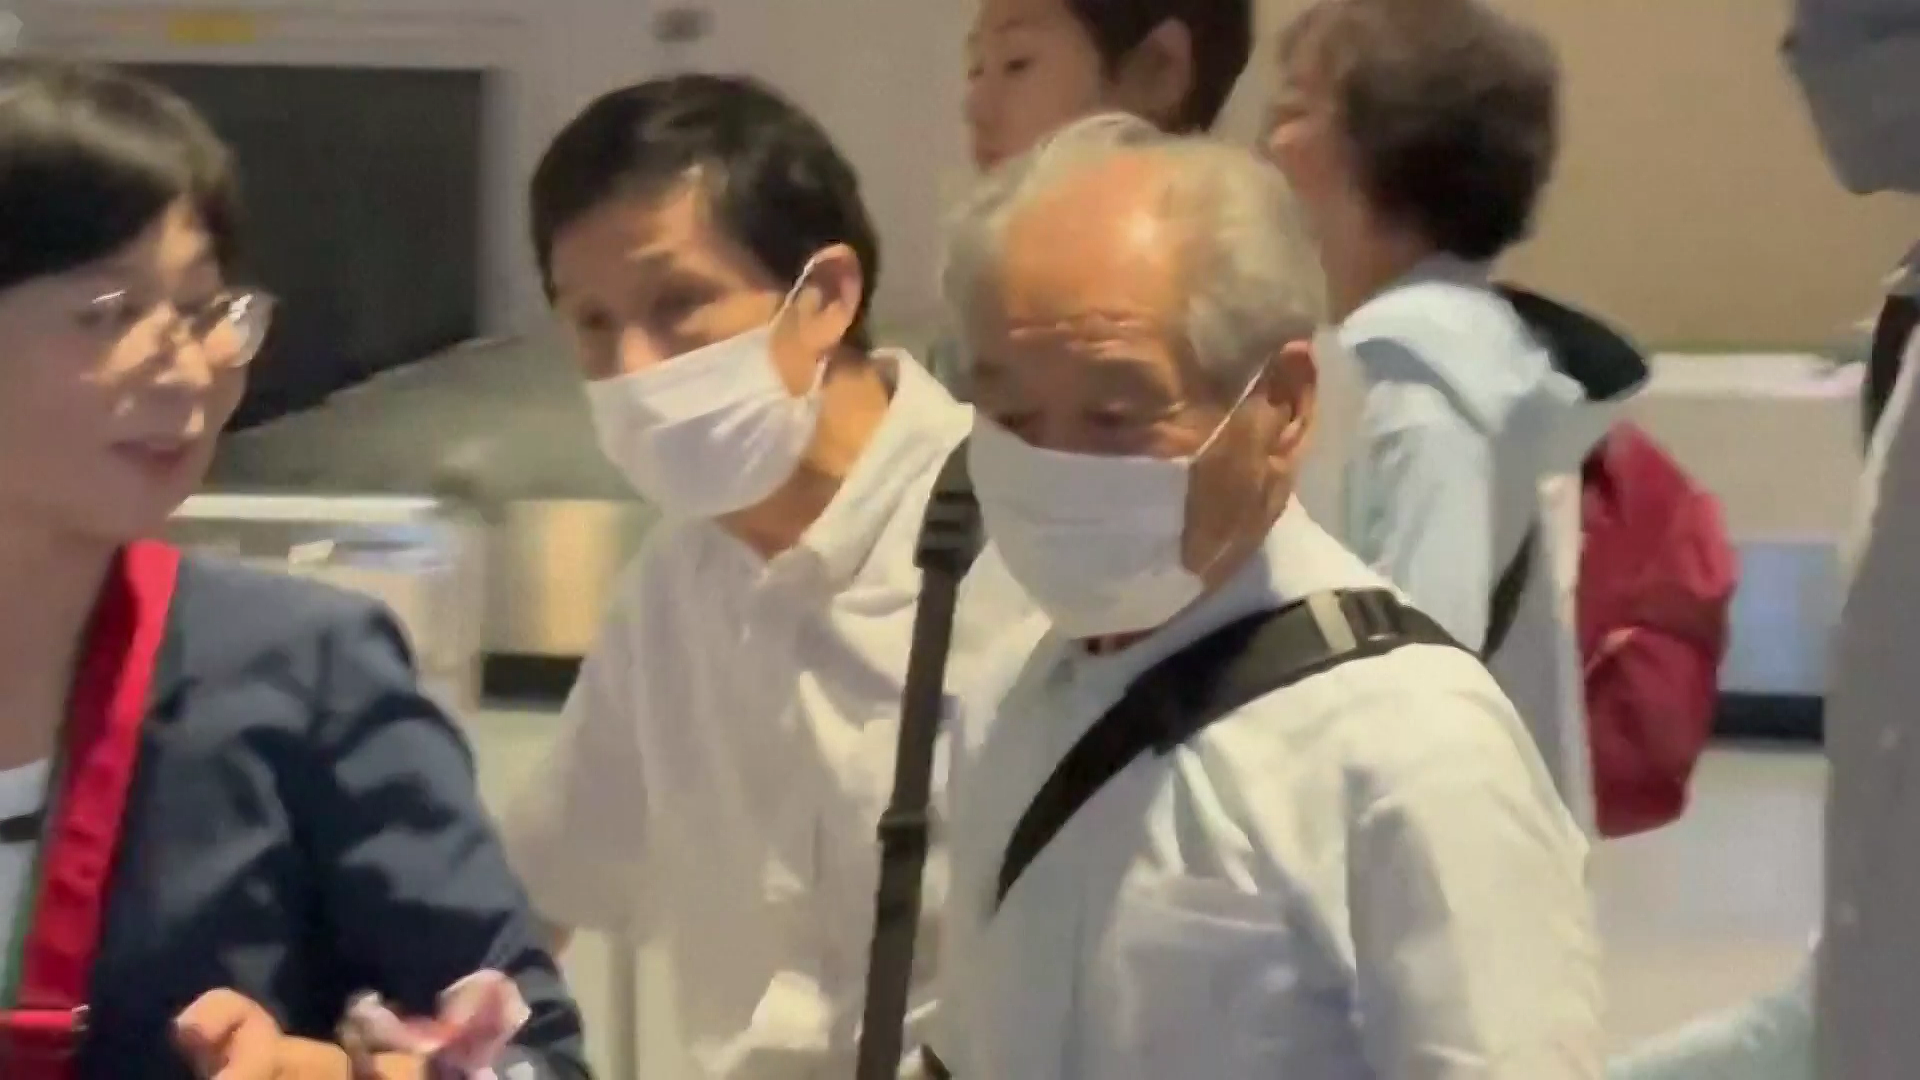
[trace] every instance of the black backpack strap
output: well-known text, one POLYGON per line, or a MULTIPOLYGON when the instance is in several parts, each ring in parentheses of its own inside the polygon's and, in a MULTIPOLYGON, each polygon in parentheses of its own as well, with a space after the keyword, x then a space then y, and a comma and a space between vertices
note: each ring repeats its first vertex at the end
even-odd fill
POLYGON ((879 821, 880 869, 857 1071, 857 1080, 895 1080, 903 1058, 904 1028, 921 907, 923 870, 930 843, 930 807, 934 753, 941 725, 947 665, 959 585, 982 547, 979 509, 967 469, 965 442, 948 456, 929 499, 915 557, 922 576, 903 691, 895 776, 890 804, 879 821))
POLYGON ((1165 755, 1247 703, 1348 662, 1384 654, 1409 644, 1459 645, 1436 623, 1383 588, 1319 593, 1283 607, 1251 615, 1215 631, 1150 668, 1130 685, 1120 701, 1099 719, 1062 759, 1018 821, 1003 857, 995 902, 1003 902, 1023 873, 1084 804, 1144 752, 1165 755))
POLYGON ((1909 341, 1920 324, 1920 299, 1895 292, 1886 298, 1874 327, 1862 397, 1864 436, 1869 442, 1891 396, 1900 371, 1902 359, 1909 341))
POLYGON ((1487 660, 1493 657, 1506 641, 1516 621, 1522 599, 1537 556, 1538 540, 1538 525, 1530 525, 1516 554, 1503 571, 1490 596, 1487 630, 1484 647, 1480 655, 1487 660))

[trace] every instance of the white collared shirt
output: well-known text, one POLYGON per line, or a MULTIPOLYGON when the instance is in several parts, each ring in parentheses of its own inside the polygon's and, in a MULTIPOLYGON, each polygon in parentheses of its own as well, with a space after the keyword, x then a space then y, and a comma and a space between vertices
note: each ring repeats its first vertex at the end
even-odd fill
MULTIPOLYGON (((913 558, 928 495, 943 462, 970 430, 972 415, 909 358, 895 355, 896 387, 886 418, 830 505, 794 548, 767 562, 710 522, 677 522, 655 529, 630 567, 561 719, 571 730, 506 820, 507 845, 540 913, 559 924, 665 940, 675 971, 680 1032, 641 1031, 642 1040, 674 1039, 710 1078, 842 1078, 850 1074, 871 930, 877 867, 875 826, 891 792, 901 693, 920 578, 913 558)), ((969 578, 956 627, 950 679, 962 678, 969 658, 1033 614, 1009 579, 982 564, 969 578)), ((929 863, 925 909, 930 925, 944 892, 944 860, 937 848, 929 863)), ((923 935, 920 971, 930 970, 938 935, 923 935)))
POLYGON ((1260 1076, 1331 1080, 1591 1080, 1601 1074, 1602 1036, 1596 943, 1584 878, 1586 841, 1560 800, 1525 726, 1481 664, 1460 649, 1419 645, 1342 665, 1262 698, 1217 722, 1170 755, 1138 759, 1087 803, 1030 865, 996 913, 992 906, 1001 858, 1016 822, 1059 760, 1150 664, 1238 617, 1322 590, 1383 584, 1293 505, 1236 579, 1145 640, 1122 653, 1098 657, 1049 634, 995 701, 989 686, 965 697, 953 744, 947 963, 940 1049, 957 1076, 1037 1080, 1244 1080, 1260 1076))

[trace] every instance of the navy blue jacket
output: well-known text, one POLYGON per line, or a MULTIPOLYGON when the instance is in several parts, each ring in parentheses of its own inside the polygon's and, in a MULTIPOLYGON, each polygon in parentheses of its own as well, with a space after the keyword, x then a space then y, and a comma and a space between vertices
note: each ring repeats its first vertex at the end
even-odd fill
POLYGON ((191 1080, 170 1042, 170 1020, 206 990, 229 986, 265 1005, 288 1033, 330 1041, 350 996, 373 989, 408 1013, 432 1013, 440 991, 475 969, 496 968, 514 977, 533 1011, 508 1063, 526 1061, 540 1080, 573 1080, 587 1076, 579 1015, 539 939, 535 921, 478 798, 470 751, 447 715, 420 692, 399 627, 380 604, 320 584, 188 556, 181 565, 92 979, 90 1030, 78 1057, 79 1080, 191 1080))

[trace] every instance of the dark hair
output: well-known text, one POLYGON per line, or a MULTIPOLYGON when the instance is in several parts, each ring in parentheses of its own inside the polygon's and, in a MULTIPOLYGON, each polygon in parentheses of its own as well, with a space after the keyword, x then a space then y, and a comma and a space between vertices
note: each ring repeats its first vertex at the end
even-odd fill
POLYGON ((1180 132, 1204 131, 1213 127, 1250 59, 1254 31, 1253 0, 1068 0, 1067 7, 1092 37, 1107 69, 1114 69, 1158 27, 1171 20, 1186 26, 1192 43, 1193 84, 1173 127, 1180 132))
POLYGON ((1475 262, 1491 259, 1528 235, 1538 197, 1550 174, 1558 143, 1558 64, 1546 38, 1479 0, 1317 0, 1288 27, 1280 40, 1283 62, 1303 67, 1331 89, 1366 197, 1383 214, 1417 230, 1438 249, 1475 262))
POLYGON ((196 111, 173 93, 136 76, 108 68, 51 60, 0 58, 0 289, 77 268, 109 256, 132 242, 179 200, 188 200, 211 237, 221 269, 230 271, 237 257, 239 193, 230 152, 196 111))
POLYGON ((867 320, 879 273, 878 243, 853 170, 815 120, 769 88, 747 78, 689 74, 644 82, 608 93, 592 103, 553 140, 534 173, 529 194, 532 237, 543 280, 551 294, 551 253, 557 234, 611 198, 666 192, 696 176, 716 221, 777 280, 791 283, 820 249, 839 243, 851 248, 860 260, 865 284, 860 308, 845 340, 854 347, 870 348, 867 320))

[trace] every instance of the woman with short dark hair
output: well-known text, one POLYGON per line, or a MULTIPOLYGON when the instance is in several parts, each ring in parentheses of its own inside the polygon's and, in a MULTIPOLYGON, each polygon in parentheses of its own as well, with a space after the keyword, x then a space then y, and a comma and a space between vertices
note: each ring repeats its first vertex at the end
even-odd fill
POLYGON ((188 104, 150 83, 113 71, 43 60, 0 60, 0 928, 14 944, 0 959, 0 1074, 11 1080, 179 1080, 198 1075, 342 1080, 494 1065, 551 1080, 586 1076, 578 1021, 477 798, 470 754, 449 718, 419 690, 399 626, 377 603, 309 582, 188 555, 151 539, 199 484, 269 324, 273 299, 239 280, 238 192, 229 152, 188 104), (490 1032, 467 1029, 437 1061, 419 1053, 349 1053, 338 1034, 351 1019, 407 1014, 433 1015, 457 983, 458 1011, 483 1010, 490 1032))

